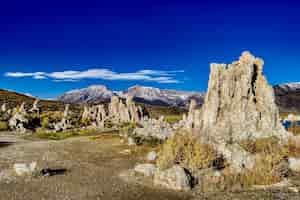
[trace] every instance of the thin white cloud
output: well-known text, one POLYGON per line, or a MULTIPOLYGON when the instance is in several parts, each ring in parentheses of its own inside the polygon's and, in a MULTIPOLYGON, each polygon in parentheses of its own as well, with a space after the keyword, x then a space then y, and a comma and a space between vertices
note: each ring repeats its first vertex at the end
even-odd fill
POLYGON ((85 79, 92 79, 115 80, 121 80, 144 81, 148 81, 160 83, 179 83, 182 81, 177 80, 176 77, 178 73, 183 73, 183 70, 170 71, 156 70, 140 70, 135 72, 127 73, 119 73, 103 68, 98 68, 94 69, 90 69, 82 71, 71 71, 52 72, 48 73, 44 72, 33 72, 29 73, 23 72, 8 72, 3 75, 7 77, 19 78, 26 77, 30 77, 34 79, 51 79, 56 82, 72 82, 79 81, 85 79))

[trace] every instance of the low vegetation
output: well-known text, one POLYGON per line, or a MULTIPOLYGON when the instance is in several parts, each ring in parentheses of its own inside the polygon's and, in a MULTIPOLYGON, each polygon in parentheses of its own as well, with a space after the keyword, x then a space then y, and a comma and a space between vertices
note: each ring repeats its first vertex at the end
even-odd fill
POLYGON ((165 169, 170 167, 175 164, 179 164, 185 168, 192 172, 202 169, 212 167, 214 162, 217 158, 217 154, 209 145, 201 143, 195 138, 188 134, 185 135, 177 134, 175 136, 166 141, 159 153, 157 164, 161 169, 165 169))
POLYGON ((36 133, 36 136, 42 139, 59 140, 65 139, 70 137, 79 136, 87 135, 96 133, 99 131, 95 129, 82 129, 80 130, 69 130, 61 132, 54 132, 42 130, 38 130, 36 133))
POLYGON ((173 124, 180 121, 181 119, 182 121, 182 115, 168 115, 166 116, 165 117, 165 121, 168 123, 173 124))
POLYGON ((6 121, 0 121, 0 131, 7 131, 9 129, 8 124, 6 121))

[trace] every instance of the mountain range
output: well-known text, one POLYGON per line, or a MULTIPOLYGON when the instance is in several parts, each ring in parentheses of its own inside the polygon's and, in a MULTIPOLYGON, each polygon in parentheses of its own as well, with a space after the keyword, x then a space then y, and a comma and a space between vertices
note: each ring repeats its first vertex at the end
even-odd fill
MULTIPOLYGON (((131 87, 126 90, 122 91, 113 91, 102 85, 94 85, 89 87, 77 90, 73 90, 68 92, 56 99, 65 103, 94 103, 109 102, 111 95, 116 95, 122 98, 126 98, 128 95, 133 96, 135 101, 151 105, 167 106, 180 107, 186 107, 189 103, 191 99, 195 99, 197 101, 198 105, 202 105, 205 96, 205 92, 195 92, 172 90, 168 90, 151 87, 140 86, 138 85, 131 87)), ((282 112, 300 112, 300 82, 298 83, 289 83, 277 85, 273 87, 277 104, 282 112)))
POLYGON ((180 107, 184 107, 189 104, 191 99, 195 99, 200 106, 203 102, 205 93, 197 92, 193 92, 173 90, 167 90, 151 87, 140 86, 138 85, 131 87, 126 90, 122 91, 113 91, 102 85, 92 85, 92 86, 85 88, 77 90, 71 90, 56 99, 65 103, 97 103, 106 102, 110 100, 111 96, 116 95, 121 98, 125 98, 128 96, 132 96, 136 102, 152 105, 167 106, 180 107))
MULTIPOLYGON (((47 109, 54 110, 58 107, 63 110, 63 103, 79 104, 90 103, 90 104, 105 103, 110 101, 111 96, 116 95, 122 98, 125 98, 130 95, 134 97, 134 101, 149 105, 168 107, 168 106, 186 108, 188 105, 191 99, 195 99, 200 107, 204 101, 205 93, 203 92, 194 92, 171 90, 167 90, 151 87, 139 86, 137 85, 129 88, 123 91, 113 91, 102 85, 94 85, 89 87, 76 90, 69 91, 52 101, 42 100, 41 102, 47 109)), ((281 112, 300 112, 300 83, 287 83, 273 86, 274 89, 276 102, 279 107, 281 112)), ((31 104, 34 100, 32 96, 11 91, 4 90, 0 90, 0 106, 3 103, 9 103, 13 107, 19 105, 24 101, 31 104)))

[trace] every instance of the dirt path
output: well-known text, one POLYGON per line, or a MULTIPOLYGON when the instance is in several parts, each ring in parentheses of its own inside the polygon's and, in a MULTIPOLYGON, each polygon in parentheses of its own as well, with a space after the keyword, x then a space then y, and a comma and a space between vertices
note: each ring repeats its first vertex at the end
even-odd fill
POLYGON ((189 199, 189 195, 183 193, 165 190, 153 187, 145 187, 141 185, 132 183, 128 183, 120 179, 119 174, 123 171, 134 167, 135 164, 142 161, 147 151, 142 147, 130 147, 121 143, 119 137, 104 136, 98 139, 93 140, 88 137, 78 137, 60 141, 25 141, 17 137, 8 137, 1 135, 0 141, 9 140, 16 143, 0 147, 0 174, 10 173, 14 163, 29 163, 36 160, 39 168, 44 168, 48 167, 55 168, 64 168, 68 170, 66 174, 52 177, 23 178, 5 177, 0 178, 0 189, 1 199, 18 200, 39 200, 43 199, 48 200, 78 200, 101 199, 140 200, 181 199, 189 199), (133 152, 130 154, 124 154, 124 149, 129 149, 133 152))

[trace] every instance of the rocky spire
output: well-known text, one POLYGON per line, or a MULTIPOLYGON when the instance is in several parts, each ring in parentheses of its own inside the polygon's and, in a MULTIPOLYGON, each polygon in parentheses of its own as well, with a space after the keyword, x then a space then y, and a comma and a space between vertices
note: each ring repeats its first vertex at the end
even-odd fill
POLYGON ((142 108, 138 106, 137 107, 133 101, 133 98, 130 96, 128 96, 126 100, 126 104, 123 103, 117 96, 113 96, 111 99, 111 103, 109 105, 109 111, 108 115, 112 118, 113 118, 115 122, 130 122, 130 121, 134 122, 138 122, 142 119, 143 115, 142 108))
POLYGON ((3 113, 7 111, 7 107, 6 103, 3 103, 1 107, 1 110, 3 113))
POLYGON ((224 64, 211 64, 211 69, 207 93, 203 107, 201 117, 197 119, 201 127, 199 134, 206 136, 210 139, 219 143, 224 143, 246 139, 274 136, 280 138, 285 138, 289 135, 284 129, 279 120, 279 112, 275 102, 273 89, 268 83, 263 73, 263 60, 255 57, 248 52, 243 52, 239 60, 228 65, 224 64))
POLYGON ((34 102, 32 108, 28 111, 30 112, 39 114, 40 110, 38 107, 39 99, 36 99, 34 102))
POLYGON ((9 126, 11 130, 16 130, 16 131, 21 133, 25 133, 26 131, 25 125, 28 123, 28 119, 26 117, 27 113, 25 109, 25 102, 23 102, 19 108, 20 109, 15 109, 12 116, 9 120, 9 126))

